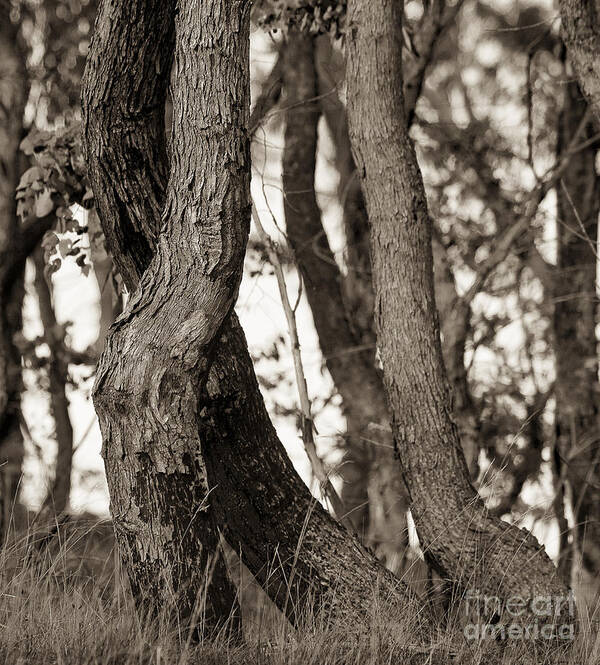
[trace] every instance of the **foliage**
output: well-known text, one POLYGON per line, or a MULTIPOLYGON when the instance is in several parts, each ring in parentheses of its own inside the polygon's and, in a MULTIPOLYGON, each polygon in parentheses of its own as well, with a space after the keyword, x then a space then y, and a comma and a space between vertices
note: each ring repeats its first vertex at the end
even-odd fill
POLYGON ((310 34, 328 34, 337 39, 343 32, 343 25, 346 9, 346 0, 294 0, 290 2, 278 0, 260 0, 254 4, 254 17, 257 24, 265 29, 274 31, 281 30, 285 31, 293 26, 310 34))
POLYGON ((14 18, 22 27, 23 37, 29 53, 27 61, 29 75, 32 82, 32 101, 35 105, 35 123, 41 126, 48 125, 71 124, 79 115, 79 102, 80 82, 84 67, 97 4, 94 0, 45 0, 41 2, 34 0, 18 0, 14 3, 14 18))
POLYGON ((85 162, 81 153, 79 123, 64 129, 52 131, 33 131, 21 142, 21 149, 34 163, 21 177, 16 194, 18 215, 23 219, 34 217, 41 218, 53 214, 59 222, 56 229, 46 233, 42 242, 48 275, 59 269, 63 259, 72 255, 86 276, 91 268, 81 242, 81 236, 88 230, 81 226, 73 214, 73 205, 83 204, 90 208, 93 202, 93 194, 87 182, 85 162))

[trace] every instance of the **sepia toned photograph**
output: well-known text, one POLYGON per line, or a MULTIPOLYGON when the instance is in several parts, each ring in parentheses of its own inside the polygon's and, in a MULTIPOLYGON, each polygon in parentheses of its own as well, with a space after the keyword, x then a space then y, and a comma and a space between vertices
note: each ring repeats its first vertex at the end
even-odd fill
POLYGON ((0 0, 0 665, 600 665, 600 0, 0 0))

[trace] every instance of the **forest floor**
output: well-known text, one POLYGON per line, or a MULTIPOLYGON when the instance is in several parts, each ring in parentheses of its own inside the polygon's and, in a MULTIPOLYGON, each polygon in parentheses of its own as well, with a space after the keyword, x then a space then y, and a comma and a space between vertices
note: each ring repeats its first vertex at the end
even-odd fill
MULTIPOLYGON (((354 631, 350 639, 348 626, 323 629, 315 623, 294 631, 246 573, 233 573, 241 593, 244 639, 242 645, 229 639, 227 628, 198 644, 163 620, 141 622, 134 608, 115 551, 110 522, 81 517, 61 525, 41 527, 33 523, 26 533, 12 538, 0 555, 0 665, 370 665, 402 665, 407 662, 405 645, 413 641, 410 635, 384 629, 386 624, 374 617, 374 624, 359 635, 354 631)), ((413 663, 451 663, 463 665, 482 665, 492 663, 520 665, 524 660, 507 652, 498 660, 497 648, 481 647, 467 641, 453 621, 440 622, 436 636, 432 638, 431 651, 415 648, 413 663)), ((579 634, 566 660, 551 652, 527 662, 543 664, 596 665, 600 664, 600 633, 592 629, 599 612, 581 614, 579 634)))

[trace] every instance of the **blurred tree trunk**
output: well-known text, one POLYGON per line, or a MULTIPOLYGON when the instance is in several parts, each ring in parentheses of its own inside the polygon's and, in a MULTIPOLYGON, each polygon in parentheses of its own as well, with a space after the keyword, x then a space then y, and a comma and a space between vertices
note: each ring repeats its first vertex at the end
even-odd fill
POLYGON ((122 310, 122 298, 116 286, 113 271, 113 262, 105 247, 104 237, 96 211, 92 209, 88 213, 88 235, 90 239, 90 252, 94 270, 94 276, 98 285, 100 304, 100 311, 99 332, 93 349, 98 358, 102 350, 110 327, 122 310))
MULTIPOLYGON (((242 256, 229 254, 241 244, 229 234, 247 231, 249 167, 245 127, 248 119, 248 4, 230 0, 180 2, 177 23, 178 44, 173 74, 174 120, 173 158, 165 211, 173 223, 160 223, 167 179, 163 113, 172 51, 174 3, 149 0, 115 4, 106 0, 102 4, 84 78, 83 95, 84 146, 103 228, 116 265, 133 294, 120 321, 110 332, 94 393, 100 416, 112 511, 120 549, 135 590, 149 592, 161 603, 184 591, 193 598, 203 589, 205 562, 214 555, 216 528, 224 529, 226 539, 290 620, 301 623, 307 608, 327 610, 326 620, 368 618, 372 603, 379 599, 391 618, 403 610, 426 629, 431 618, 407 587, 382 566, 316 502, 295 471, 268 417, 237 316, 222 306, 207 311, 205 303, 221 282, 223 255, 230 256, 235 271, 225 283, 232 305, 242 256), (188 271, 200 247, 210 248, 219 236, 214 226, 222 220, 223 252, 199 256, 217 260, 212 276, 216 284, 208 285, 203 267, 188 271), (195 326, 181 320, 190 309, 207 313, 195 326), (218 212, 224 191, 238 200, 218 212), (186 231, 186 243, 170 237, 182 225, 186 231), (188 202, 183 220, 174 213, 188 202), (135 59, 122 58, 123 52, 136 53, 135 59), (164 265, 167 281, 158 271, 164 265), (197 42, 189 44, 190 30, 197 42), (206 332, 198 338, 198 325, 206 332)), ((217 619, 224 617, 234 601, 218 559, 206 597, 217 619)))
POLYGON ((450 394, 442 356, 434 295, 431 226, 421 174, 404 119, 402 84, 401 32, 403 2, 353 0, 348 7, 348 21, 353 27, 347 38, 347 63, 348 109, 351 141, 366 200, 371 228, 371 252, 376 300, 375 316, 386 390, 393 415, 392 425, 405 480, 412 500, 411 509, 425 554, 443 576, 481 594, 528 599, 547 595, 567 597, 568 589, 560 580, 552 563, 532 534, 490 516, 471 485, 456 426, 450 411, 450 394))
POLYGON ((320 108, 334 143, 336 168, 339 174, 338 194, 342 207, 346 243, 345 250, 346 275, 340 276, 341 290, 349 327, 346 337, 352 339, 352 346, 345 341, 334 354, 357 374, 357 370, 363 368, 371 387, 369 398, 370 413, 365 412, 360 388, 362 381, 358 376, 353 390, 359 401, 351 401, 348 389, 347 410, 348 435, 344 460, 345 501, 350 505, 363 505, 363 518, 368 526, 367 542, 388 567, 398 573, 402 573, 408 546, 408 526, 407 522, 408 500, 405 486, 395 462, 389 415, 380 371, 376 357, 376 339, 373 320, 374 304, 369 247, 368 219, 360 183, 351 150, 345 108, 337 93, 343 76, 343 63, 327 35, 317 38, 315 53, 320 108))
POLYGON ((432 251, 433 255, 435 300, 440 321, 443 357, 449 384, 451 388, 452 412, 459 429, 461 444, 471 479, 476 481, 479 469, 478 460, 479 452, 480 412, 472 397, 465 362, 465 351, 470 329, 470 304, 466 303, 458 294, 453 273, 449 264, 446 249, 434 235, 432 239, 432 251))
POLYGON ((561 34, 568 51, 569 59, 577 76, 581 89, 586 97, 596 118, 596 122, 600 124, 600 7, 597 0, 559 0, 562 27, 561 34))
POLYGON ((22 389, 21 355, 14 341, 14 336, 22 330, 22 303, 24 292, 24 264, 15 273, 12 269, 12 258, 19 241, 19 227, 17 218, 15 194, 20 174, 19 144, 22 138, 24 110, 27 96, 27 80, 24 54, 20 51, 17 30, 10 19, 10 3, 2 2, 0 6, 0 471, 2 510, 2 536, 8 526, 8 522, 17 497, 24 452, 21 428, 21 408, 20 404, 22 389))
POLYGON ((44 339, 50 352, 46 368, 51 413, 54 423, 54 432, 57 449, 53 484, 43 504, 58 516, 68 508, 71 487, 71 480, 73 449, 73 430, 68 410, 69 402, 66 393, 66 385, 68 381, 68 370, 67 353, 64 342, 64 328, 57 323, 52 300, 52 295, 44 273, 45 266, 42 248, 35 252, 34 259, 36 272, 34 284, 37 295, 44 339))
MULTIPOLYGON (((596 173, 595 162, 600 142, 596 141, 571 156, 570 164, 557 188, 557 224, 558 254, 554 293, 554 332, 556 367, 555 395, 556 399, 555 424, 558 450, 561 462, 567 466, 565 476, 569 483, 574 518, 573 539, 584 570, 593 580, 600 572, 600 393, 596 327, 598 323, 597 264, 598 217, 600 210, 600 179, 596 173)), ((566 151, 585 116, 588 106, 576 82, 565 84, 564 102, 559 122, 558 143, 559 158, 566 151)), ((596 131, 591 118, 579 139, 582 143, 592 138, 596 131)), ((571 557, 567 551, 560 554, 568 570, 571 557)))
MULTIPOLYGON (((384 430, 389 421, 381 377, 375 366, 374 346, 365 348, 364 339, 357 333, 362 326, 357 326, 347 311, 343 293, 344 279, 329 244, 315 193, 315 172, 320 111, 316 59, 315 38, 291 29, 283 50, 283 80, 286 114, 285 144, 282 163, 282 175, 287 235, 300 271, 326 365, 342 400, 342 408, 347 421, 347 432, 344 457, 339 469, 342 480, 342 500, 355 529, 363 541, 375 548, 386 562, 393 564, 393 555, 402 555, 408 544, 404 490, 399 474, 389 472, 392 462, 391 436, 386 442, 379 429, 371 427, 378 424, 384 430), (381 469, 379 474, 371 474, 371 466, 381 469), (369 493, 370 484, 376 491, 369 493)), ((370 279, 362 280, 370 291, 370 279)))

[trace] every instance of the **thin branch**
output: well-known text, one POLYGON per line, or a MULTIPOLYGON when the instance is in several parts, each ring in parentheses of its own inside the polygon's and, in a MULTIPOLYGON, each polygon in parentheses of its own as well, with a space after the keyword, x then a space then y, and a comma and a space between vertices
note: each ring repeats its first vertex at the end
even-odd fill
POLYGON ((263 84, 261 92, 255 104, 250 116, 249 127, 249 135, 253 136, 256 131, 272 109, 276 106, 280 99, 281 95, 283 79, 283 59, 280 52, 276 61, 269 75, 263 84))
POLYGON ((479 292, 490 274, 508 255, 514 243, 527 228, 537 213, 539 206, 547 194, 560 180, 563 174, 570 164, 570 157, 581 148, 577 143, 589 119, 588 111, 586 112, 570 144, 569 148, 558 162, 547 171, 547 178, 540 183, 531 193, 528 199, 524 204, 525 212, 516 219, 515 223, 508 228, 496 244, 494 250, 487 259, 478 266, 476 278, 474 282, 463 298, 469 304, 479 292))
POLYGON ((568 190, 562 178, 560 182, 561 187, 571 207, 577 222, 582 232, 582 235, 576 234, 575 235, 586 242, 590 247, 593 254, 596 260, 600 260, 597 250, 595 246, 595 241, 592 240, 586 230, 583 222, 568 190))
POLYGON ((256 206, 253 201, 252 208, 252 214, 258 234, 265 245, 276 276, 280 295, 287 322, 291 345, 297 386, 300 400, 303 443, 314 474, 320 485, 322 496, 329 502, 336 517, 352 531, 352 526, 345 518, 345 510, 342 502, 331 482, 325 470, 324 465, 317 452, 314 440, 314 424, 311 412, 311 405, 307 389, 307 385, 302 362, 295 315, 288 296, 283 270, 275 244, 262 225, 256 206))

